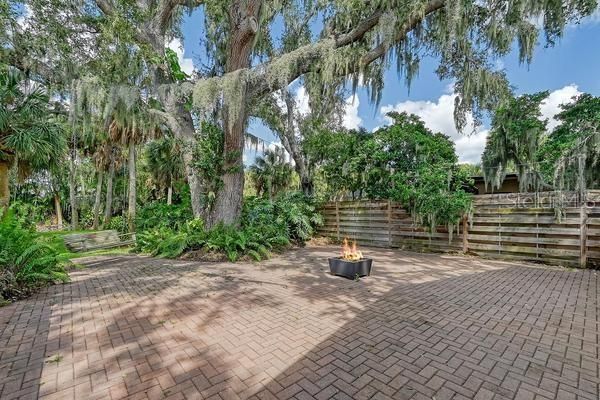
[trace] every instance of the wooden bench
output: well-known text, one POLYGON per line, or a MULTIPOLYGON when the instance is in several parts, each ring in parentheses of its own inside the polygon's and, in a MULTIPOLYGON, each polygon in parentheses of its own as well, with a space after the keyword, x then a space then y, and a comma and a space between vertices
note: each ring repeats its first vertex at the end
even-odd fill
POLYGON ((135 233, 128 233, 120 234, 115 230, 104 230, 94 232, 69 234, 64 236, 64 241, 67 248, 74 252, 78 252, 102 249, 106 249, 127 246, 135 243, 135 233))

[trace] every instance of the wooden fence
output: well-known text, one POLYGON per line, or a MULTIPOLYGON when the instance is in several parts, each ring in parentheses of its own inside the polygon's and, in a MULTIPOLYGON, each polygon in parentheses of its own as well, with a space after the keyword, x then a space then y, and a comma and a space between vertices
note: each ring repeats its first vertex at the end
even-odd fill
POLYGON ((584 200, 573 193, 517 193, 474 196, 471 221, 464 221, 450 233, 446 227, 439 227, 434 234, 421 226, 397 203, 386 201, 342 201, 328 203, 321 209, 326 223, 318 230, 321 234, 339 239, 347 238, 355 240, 360 244, 380 247, 403 248, 421 251, 449 252, 467 252, 486 257, 495 258, 544 262, 551 264, 589 266, 600 265, 600 191, 590 191, 584 200))

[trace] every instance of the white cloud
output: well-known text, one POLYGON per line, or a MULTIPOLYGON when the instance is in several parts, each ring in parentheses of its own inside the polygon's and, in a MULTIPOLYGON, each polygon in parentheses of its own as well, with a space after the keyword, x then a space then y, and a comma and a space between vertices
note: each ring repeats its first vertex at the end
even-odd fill
POLYGON ((551 92, 547 98, 541 103, 540 108, 542 115, 542 119, 548 119, 547 129, 551 130, 558 125, 559 121, 554 118, 556 114, 561 111, 560 105, 572 102, 574 97, 582 93, 578 89, 577 85, 571 84, 551 92))
MULTIPOLYGON (((478 163, 484 148, 488 130, 481 127, 475 128, 475 133, 468 135, 459 133, 454 122, 454 104, 455 94, 443 94, 436 102, 428 101, 407 101, 398 103, 395 106, 389 105, 381 107, 381 113, 384 115, 391 111, 412 113, 420 117, 428 128, 435 132, 440 132, 450 137, 456 143, 456 149, 460 162, 478 163)), ((469 115, 467 118, 467 125, 464 131, 470 134, 474 129, 473 118, 469 115)), ((387 122, 391 122, 389 118, 385 117, 387 122)))
POLYGON ((298 111, 302 116, 306 116, 310 112, 309 101, 309 96, 304 86, 300 86, 297 91, 296 94, 296 103, 298 111))
POLYGON ((355 95, 348 97, 345 102, 344 112, 344 116, 342 122, 343 126, 348 129, 358 129, 362 123, 362 119, 358 115, 358 108, 360 103, 359 99, 357 95, 355 95))
MULTIPOLYGON (((485 147, 486 140, 489 130, 484 127, 476 127, 474 133, 468 135, 459 133, 456 128, 453 115, 455 94, 444 94, 435 101, 406 101, 393 105, 388 105, 381 107, 381 114, 384 115, 390 111, 405 112, 418 115, 429 129, 435 132, 440 132, 450 137, 455 143, 456 149, 460 162, 478 163, 485 147)), ((581 93, 576 85, 571 84, 550 93, 546 100, 542 102, 540 109, 543 118, 548 118, 548 130, 552 129, 559 123, 553 118, 560 110, 559 105, 572 101, 572 97, 581 93)), ((474 127, 472 115, 467 115, 467 123, 464 132, 471 133, 474 127)), ((385 117, 386 122, 391 123, 390 119, 385 117)))
POLYGON ((169 48, 175 52, 178 58, 178 61, 182 71, 189 75, 193 73, 194 69, 193 60, 190 58, 184 58, 184 50, 182 42, 179 38, 175 38, 169 42, 167 46, 169 48))
POLYGON ((457 138, 453 138, 455 145, 456 151, 459 156, 459 162, 475 164, 480 162, 482 154, 485 148, 487 138, 489 131, 488 129, 483 129, 471 135, 463 135, 457 138))

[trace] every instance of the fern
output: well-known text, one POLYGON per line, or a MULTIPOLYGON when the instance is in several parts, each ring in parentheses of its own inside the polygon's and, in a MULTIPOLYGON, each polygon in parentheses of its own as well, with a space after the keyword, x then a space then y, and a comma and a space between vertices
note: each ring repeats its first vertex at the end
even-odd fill
POLYGON ((261 257, 266 259, 270 257, 271 256, 269 251, 266 246, 262 245, 259 245, 256 250, 259 254, 261 257))
POLYGON ((250 250, 246 253, 254 260, 257 261, 261 261, 262 258, 260 254, 255 250, 250 250))
POLYGON ((230 250, 228 251, 227 252, 227 257, 229 261, 233 262, 237 261, 238 257, 238 252, 234 250, 230 250))
POLYGON ((50 245, 43 242, 44 239, 34 232, 23 228, 19 221, 14 218, 11 212, 0 218, 0 269, 0 298, 8 298, 21 297, 29 293, 34 289, 42 285, 60 281, 67 282, 69 277, 65 267, 70 263, 67 258, 50 245))

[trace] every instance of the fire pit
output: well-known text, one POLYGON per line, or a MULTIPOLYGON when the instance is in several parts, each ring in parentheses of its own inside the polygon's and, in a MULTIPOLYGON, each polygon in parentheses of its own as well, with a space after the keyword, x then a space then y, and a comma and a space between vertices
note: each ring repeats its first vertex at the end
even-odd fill
POLYGON ((346 238, 344 242, 341 257, 333 257, 328 259, 329 263, 330 271, 332 274, 349 278, 354 278, 358 277, 369 276, 370 274, 372 263, 372 259, 363 257, 362 252, 357 249, 356 242, 353 242, 350 247, 346 238))

